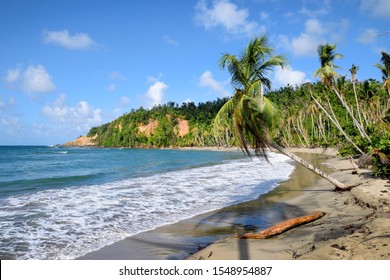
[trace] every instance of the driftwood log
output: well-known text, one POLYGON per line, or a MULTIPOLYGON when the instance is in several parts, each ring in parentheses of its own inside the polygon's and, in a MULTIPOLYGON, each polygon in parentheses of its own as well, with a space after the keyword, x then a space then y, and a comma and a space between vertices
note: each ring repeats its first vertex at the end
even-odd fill
POLYGON ((271 237, 282 233, 293 228, 316 220, 324 216, 325 214, 324 212, 318 211, 310 215, 307 215, 290 219, 286 221, 282 222, 271 227, 261 231, 257 233, 248 233, 236 236, 238 237, 236 238, 243 239, 266 239, 271 237))

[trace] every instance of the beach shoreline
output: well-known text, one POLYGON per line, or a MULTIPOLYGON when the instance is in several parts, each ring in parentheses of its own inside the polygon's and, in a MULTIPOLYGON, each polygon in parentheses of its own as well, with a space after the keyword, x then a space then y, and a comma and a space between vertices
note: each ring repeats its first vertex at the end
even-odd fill
POLYGON ((349 192, 336 193, 333 185, 296 163, 295 169, 288 180, 278 183, 277 187, 256 199, 202 214, 148 231, 137 234, 93 252, 89 253, 77 259, 97 260, 101 259, 120 260, 126 259, 131 260, 219 260, 260 259, 279 260, 302 259, 390 259, 390 183, 370 176, 371 171, 359 169, 358 174, 353 175, 351 170, 341 171, 334 171, 333 168, 352 168, 351 160, 338 158, 336 149, 317 149, 293 148, 292 151, 341 181, 350 184, 358 182, 363 184, 349 192), (254 240, 236 239, 234 235, 254 231, 258 231, 290 218, 313 213, 320 210, 326 213, 324 217, 312 223, 296 228, 267 240, 254 240))
MULTIPOLYGON (((119 241, 83 256, 77 259, 184 259, 195 253, 201 248, 206 246, 222 238, 233 235, 242 230, 246 231, 252 227, 259 228, 265 224, 271 223, 276 219, 282 218, 283 212, 279 208, 284 206, 283 201, 288 198, 299 196, 305 188, 309 187, 311 183, 317 180, 317 176, 303 168, 296 165, 295 169, 288 180, 278 183, 278 186, 268 193, 261 195, 253 200, 202 214, 171 224, 159 227, 155 229, 140 233, 119 241)), ((325 155, 321 152, 311 153, 304 151, 305 158, 319 166, 320 164, 330 156, 325 155)))
MULTIPOLYGON (((197 251, 201 248, 210 244, 221 238, 234 234, 239 230, 252 227, 259 227, 264 223, 275 220, 275 215, 279 215, 279 202, 287 197, 297 196, 301 190, 308 186, 307 183, 313 180, 317 177, 310 172, 303 173, 305 178, 304 183, 298 186, 299 178, 301 174, 302 168, 295 167, 289 179, 279 183, 275 182, 277 186, 267 193, 260 194, 251 200, 212 211, 208 211, 180 221, 136 234, 78 258, 80 259, 184 259, 197 251), (268 213, 265 217, 259 218, 264 213, 268 213), (287 191, 294 188, 294 192, 287 191)), ((306 154, 306 156, 313 158, 319 157, 314 154, 306 154)), ((295 165, 294 161, 289 161, 289 164, 295 165)), ((321 160, 327 157, 322 155, 321 160)), ((265 180, 266 185, 270 184, 265 180)))
MULTIPOLYGON (((299 210, 286 212, 285 219, 296 217, 302 214, 310 214, 320 210, 326 213, 324 217, 311 223, 301 226, 269 239, 258 240, 248 239, 238 239, 233 236, 219 240, 187 258, 189 260, 233 260, 246 259, 255 260, 259 259, 278 260, 306 259, 313 260, 357 259, 384 260, 390 259, 390 182, 372 177, 371 170, 359 169, 356 174, 352 174, 352 170, 337 171, 333 170, 332 175, 337 179, 348 184, 360 183, 361 185, 348 192, 341 193, 333 191, 334 187, 323 179, 316 180, 314 184, 299 195, 285 200, 285 208, 299 210)), ((328 151, 331 158, 326 159, 326 164, 338 169, 348 169, 353 167, 349 159, 343 159, 335 157, 336 151, 328 151)), ((293 152, 316 153, 323 152, 319 149, 312 150, 304 149, 293 149, 293 152)))

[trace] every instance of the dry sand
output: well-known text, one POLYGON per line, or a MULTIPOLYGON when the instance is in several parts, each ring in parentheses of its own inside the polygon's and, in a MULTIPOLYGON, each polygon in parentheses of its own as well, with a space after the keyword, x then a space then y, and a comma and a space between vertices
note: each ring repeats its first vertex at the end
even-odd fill
MULTIPOLYGON (((279 260, 302 259, 331 259, 359 259, 390 260, 390 182, 374 178, 369 170, 358 169, 358 174, 353 175, 351 170, 334 172, 332 176, 348 184, 361 183, 361 185, 348 192, 337 193, 333 191, 333 186, 323 179, 319 179, 311 188, 297 191, 298 196, 290 197, 294 189, 290 187, 284 191, 279 189, 280 196, 273 195, 269 199, 277 198, 277 200, 284 196, 289 197, 283 203, 284 214, 278 218, 281 220, 321 211, 327 213, 324 217, 311 223, 293 229, 273 238, 260 240, 238 239, 233 236, 220 240, 187 258, 191 260, 230 260, 249 259, 254 260, 258 259, 279 260)), ((339 169, 352 168, 351 162, 347 159, 330 158, 327 163, 339 169)), ((304 184, 307 173, 296 181, 304 184)), ((318 153, 322 150, 300 150, 295 151, 311 152, 318 153)), ((334 155, 334 151, 328 150, 328 155, 334 155)), ((274 220, 275 224, 280 221, 274 220)))

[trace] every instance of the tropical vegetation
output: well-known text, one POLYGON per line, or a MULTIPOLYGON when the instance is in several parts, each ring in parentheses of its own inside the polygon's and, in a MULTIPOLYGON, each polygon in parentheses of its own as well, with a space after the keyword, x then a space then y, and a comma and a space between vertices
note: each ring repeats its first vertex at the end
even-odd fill
POLYGON ((382 52, 377 64, 358 66, 353 64, 349 70, 351 79, 338 74, 337 60, 343 56, 336 53, 336 46, 327 44, 318 46, 319 68, 313 71, 313 76, 320 78, 317 82, 300 85, 291 85, 275 90, 271 90, 270 74, 275 67, 284 66, 285 60, 283 56, 275 55, 265 36, 253 38, 240 56, 224 54, 219 61, 221 68, 229 71, 235 94, 230 98, 219 99, 197 104, 190 102, 181 105, 171 102, 148 109, 140 108, 123 115, 109 123, 91 129, 87 136, 94 137, 97 145, 107 147, 152 147, 209 146, 240 146, 247 155, 252 147, 259 156, 263 154, 266 147, 287 148, 296 146, 305 147, 337 147, 342 156, 355 156, 364 155, 366 160, 359 164, 373 166, 376 175, 390 178, 390 54, 382 52), (371 79, 361 81, 357 80, 359 67, 374 67, 382 74, 382 81, 371 79), (181 136, 179 128, 182 121, 187 121, 189 131, 181 136), (147 132, 141 128, 153 123, 153 129, 147 132))

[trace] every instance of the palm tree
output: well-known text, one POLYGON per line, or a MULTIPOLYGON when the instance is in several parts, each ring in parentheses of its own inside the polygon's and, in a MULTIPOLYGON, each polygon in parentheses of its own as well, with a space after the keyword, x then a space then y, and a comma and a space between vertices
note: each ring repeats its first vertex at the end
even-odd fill
POLYGON ((363 124, 360 111, 360 106, 358 100, 356 88, 356 83, 357 81, 356 76, 359 69, 359 66, 357 66, 354 64, 352 64, 352 66, 349 70, 351 74, 351 80, 353 85, 353 89, 355 97, 356 106, 357 108, 357 112, 359 119, 360 124, 363 128, 363 124))
POLYGON ((314 74, 314 78, 315 77, 319 76, 323 83, 328 86, 331 87, 333 84, 335 79, 338 75, 336 71, 335 73, 335 68, 339 68, 338 66, 334 65, 334 60, 343 57, 343 55, 334 53, 335 49, 336 49, 336 45, 324 44, 326 45, 319 45, 317 51, 319 55, 321 67, 316 70, 314 74))
MULTIPOLYGON (((334 64, 334 60, 338 58, 342 58, 344 56, 335 53, 336 45, 325 44, 318 47, 318 54, 320 59, 321 67, 315 71, 314 76, 315 77, 319 76, 323 84, 324 84, 332 90, 333 90, 345 109, 352 119, 355 126, 358 130, 362 137, 367 139, 370 143, 372 141, 365 131, 364 127, 357 121, 350 108, 345 100, 338 91, 335 86, 336 77, 338 77, 337 73, 334 69, 339 67, 334 64)), ((345 137, 355 148, 358 151, 362 154, 364 153, 351 139, 344 131, 340 125, 334 113, 328 97, 327 95, 328 105, 334 120, 331 119, 338 129, 345 137)), ((328 116, 330 116, 328 112, 324 111, 328 116)), ((315 99, 312 94, 312 98, 318 103, 315 99)), ((320 107, 324 110, 322 106, 320 107)))
POLYGON ((383 82, 383 86, 387 91, 390 96, 390 54, 387 53, 383 51, 381 52, 382 56, 381 60, 382 64, 378 63, 374 65, 376 67, 381 71, 382 75, 383 82))
POLYGON ((270 136, 270 131, 277 125, 278 119, 277 109, 267 97, 263 95, 263 85, 270 89, 271 83, 267 77, 276 66, 284 66, 286 61, 284 57, 279 55, 275 56, 266 36, 262 36, 252 39, 248 46, 240 56, 225 54, 221 57, 220 62, 221 68, 227 68, 231 75, 231 82, 235 89, 233 97, 226 102, 222 107, 215 118, 214 125, 218 127, 228 118, 232 117, 235 138, 243 151, 246 155, 250 156, 249 146, 253 148, 257 156, 264 156, 266 159, 265 149, 269 148, 273 148, 297 162, 332 183, 338 189, 349 189, 350 187, 338 181, 284 148, 273 142, 270 136))

